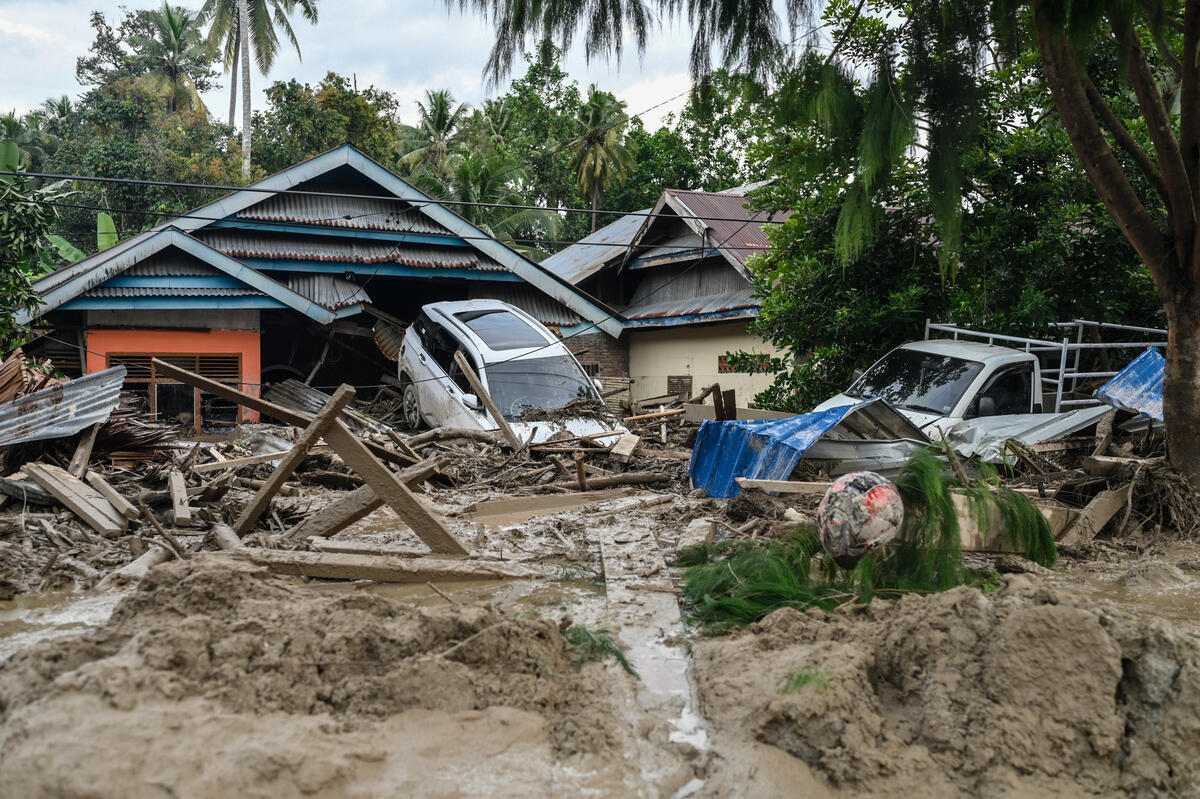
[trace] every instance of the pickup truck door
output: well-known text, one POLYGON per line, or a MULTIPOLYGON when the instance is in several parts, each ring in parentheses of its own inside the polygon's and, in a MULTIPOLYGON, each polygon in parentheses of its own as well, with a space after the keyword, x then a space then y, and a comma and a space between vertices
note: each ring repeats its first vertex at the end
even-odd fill
POLYGON ((1028 362, 1000 367, 986 382, 970 404, 964 417, 968 419, 995 415, 1028 414, 1034 412, 1034 384, 1033 363, 1028 362))

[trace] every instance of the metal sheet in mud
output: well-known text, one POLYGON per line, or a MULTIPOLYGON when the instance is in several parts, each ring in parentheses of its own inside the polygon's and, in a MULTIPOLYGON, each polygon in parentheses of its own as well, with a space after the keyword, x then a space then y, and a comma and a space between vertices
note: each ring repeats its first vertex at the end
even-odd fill
POLYGON ((106 421, 119 402, 121 389, 126 373, 126 366, 116 366, 22 396, 0 407, 0 446, 68 436, 94 424, 106 421))
POLYGON ((979 418, 959 422, 946 431, 945 438, 964 457, 977 456, 988 462, 1014 462, 1014 457, 1004 455, 1005 443, 1012 438, 1026 445, 1063 438, 1095 424, 1112 409, 1107 406, 1095 406, 1057 414, 1018 414, 979 418))
POLYGON ((718 422, 704 421, 698 435, 688 469, 693 485, 704 490, 709 496, 721 498, 736 496, 739 490, 735 477, 786 480, 798 463, 819 442, 845 442, 837 447, 848 456, 877 453, 882 448, 899 462, 930 441, 925 434, 883 400, 875 399, 864 402, 776 420, 756 420, 718 422))
POLYGON ((1096 397, 1109 405, 1120 409, 1129 410, 1158 421, 1163 421, 1163 388, 1165 360, 1157 348, 1151 346, 1096 392, 1096 397))

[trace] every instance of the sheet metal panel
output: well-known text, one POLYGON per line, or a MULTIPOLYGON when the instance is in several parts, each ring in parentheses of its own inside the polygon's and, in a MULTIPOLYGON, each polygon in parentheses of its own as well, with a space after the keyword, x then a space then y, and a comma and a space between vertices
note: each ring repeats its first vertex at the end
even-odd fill
POLYGON ((760 303, 754 298, 754 289, 748 288, 744 290, 719 295, 697 296, 671 300, 650 301, 644 304, 625 309, 624 314, 629 320, 645 320, 719 313, 742 309, 746 309, 752 312, 760 308, 760 303))
POLYGON ((860 450, 865 455, 873 454, 882 440, 891 445, 897 441, 908 442, 913 450, 927 443, 929 438, 881 399, 776 420, 703 422, 694 447, 689 472, 693 485, 704 490, 710 497, 725 498, 736 496, 740 490, 735 481, 736 477, 787 480, 803 455, 821 439, 863 443, 861 447, 841 447, 851 453, 860 450), (880 438, 895 435, 891 440, 880 438))
POLYGON ((1165 359, 1157 349, 1151 346, 1097 391, 1095 396, 1107 404, 1120 409, 1129 410, 1158 421, 1163 421, 1163 386, 1165 367, 1165 359))
POLYGON ((708 227, 710 232, 710 244, 721 246, 726 253, 744 266, 750 256, 766 251, 770 246, 765 230, 767 226, 784 222, 792 215, 792 211, 771 214, 765 213, 752 213, 745 207, 746 199, 744 195, 703 192, 668 189, 667 193, 674 199, 682 204, 708 227))
POLYGON ((109 298, 116 297, 125 298, 182 296, 197 297, 265 296, 261 291, 248 287, 198 287, 136 286, 105 286, 101 285, 86 292, 81 296, 95 298, 109 298))
POLYGON ((572 285, 576 285, 597 272, 610 260, 624 254, 628 246, 647 218, 639 214, 647 214, 652 209, 645 209, 632 215, 625 216, 585 237, 576 243, 543 260, 540 265, 572 285))
MULTIPOLYGON (((310 195, 277 194, 273 196, 261 195, 269 198, 239 212, 236 217, 251 220, 311 224, 339 228, 439 234, 449 234, 448 230, 430 219, 407 203, 396 199, 376 196, 348 197, 325 197, 310 195)), ((330 187, 331 191, 337 193, 349 191, 346 187, 330 187)))
POLYGON ((1006 442, 1011 439, 1030 445, 1068 436, 1092 425, 1112 409, 1107 406, 1096 406, 1055 414, 1020 414, 986 417, 961 421, 946 431, 945 438, 963 457, 979 456, 983 461, 1014 463, 1015 457, 1005 456, 1003 452, 1006 442))
POLYGON ((314 274, 295 274, 287 276, 287 284, 292 290, 329 309, 334 310, 352 305, 371 302, 370 297, 362 287, 350 280, 332 275, 314 274))
POLYGON ((298 236, 276 236, 260 233, 215 229, 195 234, 204 243, 227 255, 234 257, 305 260, 323 262, 374 264, 379 263, 395 263, 417 267, 467 268, 485 271, 506 271, 504 267, 489 257, 473 249, 443 248, 412 244, 298 236))
POLYGON ((25 395, 0 406, 0 446, 68 436, 94 424, 106 421, 119 402, 121 390, 126 373, 126 366, 117 366, 25 395))

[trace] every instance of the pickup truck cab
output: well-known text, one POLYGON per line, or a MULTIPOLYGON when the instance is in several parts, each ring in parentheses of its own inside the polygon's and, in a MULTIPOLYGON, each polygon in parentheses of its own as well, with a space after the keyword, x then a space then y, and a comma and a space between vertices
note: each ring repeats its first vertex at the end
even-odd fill
POLYGON ((944 433, 960 421, 999 415, 1042 413, 1040 364, 1035 354, 996 345, 960 340, 925 340, 907 343, 891 351, 858 377, 848 389, 817 406, 817 411, 860 402, 870 398, 882 398, 932 438, 942 438, 944 433))

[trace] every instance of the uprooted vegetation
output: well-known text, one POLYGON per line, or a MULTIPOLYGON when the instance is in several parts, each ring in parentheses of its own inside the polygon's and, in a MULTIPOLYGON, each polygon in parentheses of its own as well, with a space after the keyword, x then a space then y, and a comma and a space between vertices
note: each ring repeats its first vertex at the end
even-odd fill
POLYGON ((895 482, 905 503, 905 518, 895 545, 866 554, 852 570, 842 570, 823 552, 815 530, 801 527, 784 539, 761 542, 741 538, 714 545, 701 544, 682 552, 676 565, 688 567, 684 596, 693 618, 712 631, 755 622, 781 607, 803 610, 812 607, 831 610, 845 604, 945 590, 967 584, 986 590, 997 586, 996 573, 968 568, 963 561, 960 517, 955 505, 955 495, 963 497, 974 519, 997 547, 1019 552, 1038 565, 1053 566, 1058 556, 1046 518, 1024 497, 995 484, 994 471, 980 480, 956 476, 949 465, 928 452, 914 455, 895 482))

